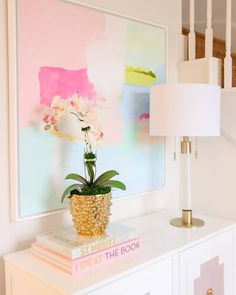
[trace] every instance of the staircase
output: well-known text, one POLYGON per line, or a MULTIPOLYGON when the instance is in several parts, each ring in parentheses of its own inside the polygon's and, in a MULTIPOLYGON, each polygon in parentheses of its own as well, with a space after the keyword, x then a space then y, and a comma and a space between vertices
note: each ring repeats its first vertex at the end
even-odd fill
POLYGON ((184 41, 185 54, 184 61, 178 64, 178 79, 180 83, 206 83, 219 85, 222 87, 221 96, 221 134, 236 146, 236 54, 231 52, 232 26, 232 0, 224 0, 226 5, 225 32, 225 41, 213 37, 212 19, 213 1, 211 0, 206 0, 207 7, 206 16, 206 27, 205 34, 195 32, 195 3, 197 6, 200 2, 193 0, 189 0, 189 25, 190 29, 183 28, 184 41))
MULTIPOLYGON (((213 57, 219 58, 221 61, 221 87, 224 88, 224 59, 226 55, 226 52, 225 41, 217 38, 213 38, 213 57)), ((200 32, 195 32, 196 40, 196 49, 195 47, 196 53, 196 57, 197 59, 202 58, 204 58, 205 54, 205 34, 199 33, 200 32)), ((236 54, 232 53, 231 55, 232 59, 232 86, 236 88, 236 54)), ((182 34, 188 38, 189 30, 190 29, 184 28, 182 30, 182 34)))

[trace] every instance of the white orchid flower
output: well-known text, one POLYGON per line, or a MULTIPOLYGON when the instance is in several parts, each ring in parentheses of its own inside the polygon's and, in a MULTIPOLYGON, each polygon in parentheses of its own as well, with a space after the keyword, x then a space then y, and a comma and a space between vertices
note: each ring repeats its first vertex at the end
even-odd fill
POLYGON ((52 103, 51 104, 51 108, 54 112, 56 117, 61 117, 66 113, 68 112, 68 105, 65 99, 63 99, 59 96, 55 96, 53 99, 52 103))
POLYGON ((65 125, 65 117, 66 119, 70 113, 76 116, 78 120, 80 131, 84 134, 84 138, 87 146, 91 148, 95 149, 101 144, 103 137, 103 133, 99 124, 97 116, 91 103, 87 99, 81 98, 77 93, 66 99, 63 99, 58 95, 53 98, 50 108, 50 112, 45 115, 43 119, 45 124, 52 125, 56 125, 60 126, 61 122, 64 122, 63 125, 65 125), (88 128, 88 130, 84 131, 83 128, 88 128))
POLYGON ((57 95, 55 97, 54 95, 52 102, 51 101, 51 106, 49 107, 53 108, 56 107, 57 103, 61 100, 61 97, 57 95))
POLYGON ((103 133, 101 132, 98 133, 93 131, 91 129, 87 132, 86 136, 86 140, 87 144, 92 148, 90 149, 95 149, 99 147, 100 146, 102 141, 103 133))

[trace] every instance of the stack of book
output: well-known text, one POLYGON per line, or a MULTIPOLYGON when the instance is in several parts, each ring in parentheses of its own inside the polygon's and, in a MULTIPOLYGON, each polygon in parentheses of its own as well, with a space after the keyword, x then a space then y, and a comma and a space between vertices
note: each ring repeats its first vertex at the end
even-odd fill
POLYGON ((36 242, 32 244, 31 249, 32 254, 34 257, 70 274, 75 274, 96 268, 98 266, 112 262, 123 257, 131 255, 138 252, 140 249, 141 243, 140 239, 137 235, 135 229, 114 223, 109 226, 104 236, 100 237, 87 237, 78 235, 74 227, 70 227, 42 234, 36 236, 36 242))

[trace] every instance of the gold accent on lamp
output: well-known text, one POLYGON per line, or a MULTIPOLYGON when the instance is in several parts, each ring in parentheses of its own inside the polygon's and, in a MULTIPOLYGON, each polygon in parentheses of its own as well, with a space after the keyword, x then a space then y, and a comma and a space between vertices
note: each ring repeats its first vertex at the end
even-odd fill
POLYGON ((191 154, 191 141, 190 141, 188 136, 184 136, 181 142, 181 153, 184 154, 191 154))
POLYGON ((182 213, 182 217, 174 218, 170 220, 170 224, 177 227, 188 228, 200 227, 204 225, 205 224, 203 220, 197 218, 193 218, 192 215, 192 210, 184 210, 183 208, 182 213))
POLYGON ((215 85, 205 84, 177 84, 171 85, 152 86, 150 94, 150 136, 174 136, 182 137, 181 144, 181 152, 179 156, 181 172, 181 181, 180 185, 182 201, 182 216, 171 220, 170 223, 175 226, 186 228, 199 227, 204 225, 204 221, 192 217, 191 174, 191 162, 192 154, 190 137, 205 136, 220 136, 220 87, 215 85))
POLYGON ((209 288, 207 291, 206 295, 214 295, 214 293, 212 292, 214 292, 212 288, 209 288))

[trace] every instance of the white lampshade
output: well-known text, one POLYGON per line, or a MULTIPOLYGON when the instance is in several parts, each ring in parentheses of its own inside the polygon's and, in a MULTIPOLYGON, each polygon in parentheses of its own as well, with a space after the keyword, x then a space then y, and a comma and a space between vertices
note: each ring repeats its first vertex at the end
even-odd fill
POLYGON ((154 86, 151 88, 150 99, 150 135, 159 136, 220 136, 220 87, 218 86, 206 84, 177 84, 175 85, 168 85, 154 86))

